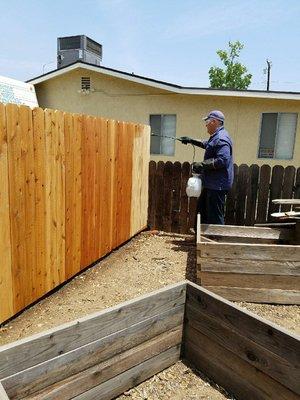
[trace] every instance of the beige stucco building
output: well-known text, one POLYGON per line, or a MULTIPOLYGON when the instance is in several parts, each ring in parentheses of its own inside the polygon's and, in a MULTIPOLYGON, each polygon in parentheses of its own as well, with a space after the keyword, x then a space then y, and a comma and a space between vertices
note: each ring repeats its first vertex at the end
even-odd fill
MULTIPOLYGON (((300 165, 300 99, 300 93, 253 91, 239 91, 193 88, 182 87, 102 67, 79 62, 73 64, 30 80, 35 86, 39 104, 42 108, 52 108, 77 113, 85 113, 120 120, 149 124, 151 115, 152 128, 160 137, 153 138, 152 151, 171 154, 151 154, 153 160, 192 161, 193 151, 192 147, 183 145, 178 141, 165 138, 162 136, 191 136, 198 139, 208 137, 202 118, 212 109, 221 109, 226 117, 225 126, 233 138, 234 144, 234 159, 236 163, 280 165, 300 165)), ((196 159, 202 159, 204 150, 196 149, 196 159)))

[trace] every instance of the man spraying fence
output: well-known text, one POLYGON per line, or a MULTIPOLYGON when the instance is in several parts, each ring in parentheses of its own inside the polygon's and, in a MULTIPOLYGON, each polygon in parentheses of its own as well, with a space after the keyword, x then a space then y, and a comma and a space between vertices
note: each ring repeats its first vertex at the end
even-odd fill
POLYGON ((201 217, 201 223, 212 224, 224 224, 224 211, 225 197, 232 185, 233 181, 233 160, 232 141, 229 134, 224 127, 225 118, 223 113, 218 110, 211 111, 204 119, 206 125, 207 131, 210 136, 208 140, 196 140, 186 136, 178 139, 184 144, 191 144, 205 149, 204 160, 201 162, 195 162, 192 166, 193 172, 201 174, 202 178, 202 191, 197 203, 197 214, 200 213, 201 217))

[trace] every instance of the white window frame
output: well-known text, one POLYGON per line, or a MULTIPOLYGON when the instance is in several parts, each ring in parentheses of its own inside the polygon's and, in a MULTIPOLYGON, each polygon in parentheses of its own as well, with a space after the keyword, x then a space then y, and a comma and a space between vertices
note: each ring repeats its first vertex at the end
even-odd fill
POLYGON ((257 157, 259 159, 287 160, 291 160, 294 158, 294 154, 296 138, 297 129, 298 121, 298 113, 296 112, 282 112, 271 111, 267 112, 262 112, 261 115, 258 146, 257 157), (277 142, 278 130, 279 116, 282 114, 295 114, 296 116, 296 122, 295 126, 294 139, 292 152, 291 157, 281 158, 276 157, 276 150, 277 142), (276 129, 275 135, 274 152, 274 156, 272 157, 261 157, 260 154, 260 146, 262 130, 263 118, 264 114, 277 114, 276 129))
MULTIPOLYGON (((159 116, 162 118, 166 116, 174 116, 175 118, 175 126, 174 139, 174 143, 173 150, 172 154, 167 154, 163 152, 161 148, 162 144, 162 138, 163 140, 162 132, 160 132, 160 149, 159 153, 151 153, 151 155, 158 155, 169 156, 171 157, 175 155, 175 142, 177 127, 177 114, 171 113, 173 114, 164 114, 154 113, 149 115, 149 125, 151 126, 150 122, 151 120, 151 116, 159 116)), ((170 140, 172 140, 171 138, 170 140)))

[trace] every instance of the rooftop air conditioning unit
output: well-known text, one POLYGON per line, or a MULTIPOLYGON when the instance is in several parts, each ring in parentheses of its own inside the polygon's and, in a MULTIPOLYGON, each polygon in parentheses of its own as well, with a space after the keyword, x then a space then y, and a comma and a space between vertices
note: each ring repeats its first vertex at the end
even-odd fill
POLYGON ((57 39, 57 69, 61 68, 71 64, 77 61, 83 61, 94 65, 99 66, 102 60, 102 45, 96 42, 88 37, 84 35, 76 35, 78 36, 61 37, 57 39))

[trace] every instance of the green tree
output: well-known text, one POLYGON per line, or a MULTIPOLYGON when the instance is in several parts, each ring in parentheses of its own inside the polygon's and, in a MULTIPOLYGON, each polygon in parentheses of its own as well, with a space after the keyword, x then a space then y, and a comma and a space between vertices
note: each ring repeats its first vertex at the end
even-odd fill
POLYGON ((219 50, 216 52, 226 68, 214 67, 209 68, 209 74, 210 84, 211 88, 228 89, 238 89, 243 90, 247 89, 251 82, 252 75, 248 73, 247 68, 238 61, 240 53, 244 46, 239 41, 233 42, 228 41, 229 47, 228 51, 224 50, 219 50))

